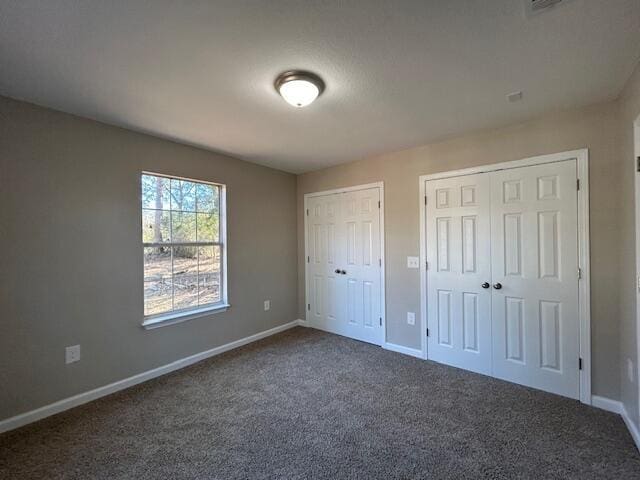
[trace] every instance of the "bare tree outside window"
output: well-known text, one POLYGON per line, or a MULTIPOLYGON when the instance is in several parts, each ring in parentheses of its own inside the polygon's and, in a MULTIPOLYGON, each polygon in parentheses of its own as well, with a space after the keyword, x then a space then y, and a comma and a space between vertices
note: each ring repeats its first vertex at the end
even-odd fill
POLYGON ((142 239, 144 250, 144 316, 152 316, 175 312, 181 312, 222 303, 224 298, 222 275, 222 257, 224 247, 221 236, 221 209, 224 186, 220 185, 144 173, 141 178, 142 210, 142 239))

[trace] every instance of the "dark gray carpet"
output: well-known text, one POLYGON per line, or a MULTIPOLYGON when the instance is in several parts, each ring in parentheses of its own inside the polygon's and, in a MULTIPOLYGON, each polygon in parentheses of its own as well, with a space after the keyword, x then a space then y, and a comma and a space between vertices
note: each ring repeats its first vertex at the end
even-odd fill
POLYGON ((0 479, 184 479, 467 479, 592 479, 640 479, 640 457, 620 417, 564 398, 384 350, 366 344, 309 329, 297 328, 0 436, 0 479))

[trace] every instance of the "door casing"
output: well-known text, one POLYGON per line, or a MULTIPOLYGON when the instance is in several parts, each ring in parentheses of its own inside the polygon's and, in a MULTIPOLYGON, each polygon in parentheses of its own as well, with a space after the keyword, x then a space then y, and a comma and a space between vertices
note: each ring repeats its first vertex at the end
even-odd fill
POLYGON ((591 319, 590 294, 589 202, 588 148, 534 157, 518 160, 419 176, 419 188, 420 222, 419 226, 420 240, 420 295, 421 345, 422 355, 424 359, 428 358, 426 335, 427 323, 426 215, 426 181, 431 180, 462 176, 515 168, 558 162, 575 158, 577 166, 577 177, 579 182, 578 199, 578 263, 581 274, 579 279, 578 298, 578 304, 580 330, 579 349, 582 362, 582 368, 579 372, 580 394, 580 402, 592 405, 591 392, 591 319))
MULTIPOLYGON (((386 346, 387 333, 386 328, 386 288, 385 281, 386 277, 385 270, 385 246, 384 242, 385 238, 384 213, 385 209, 384 198, 384 182, 381 181, 372 183, 335 189, 304 194, 304 230, 305 252, 304 260, 305 268, 305 320, 307 316, 310 294, 309 282, 308 261, 309 256, 308 221, 308 199, 314 197, 343 193, 374 188, 379 188, 380 208, 380 239, 381 277, 380 281, 381 301, 381 309, 383 336, 382 347, 386 346)), ((318 328, 309 322, 308 326, 318 328)))

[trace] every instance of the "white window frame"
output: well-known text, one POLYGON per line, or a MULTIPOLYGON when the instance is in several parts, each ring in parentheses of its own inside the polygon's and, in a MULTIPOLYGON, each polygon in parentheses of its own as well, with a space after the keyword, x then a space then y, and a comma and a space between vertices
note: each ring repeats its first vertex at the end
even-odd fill
MULTIPOLYGON (((227 242, 226 185, 214 182, 148 171, 143 171, 139 174, 141 180, 143 175, 148 175, 190 182, 216 186, 219 190, 219 238, 217 242, 164 242, 160 243, 146 242, 141 242, 142 253, 146 247, 171 246, 219 246, 221 259, 220 284, 221 296, 218 302, 202 306, 193 307, 157 314, 143 316, 142 326, 146 329, 151 329, 174 324, 212 314, 226 311, 230 306, 228 302, 227 273, 227 255, 228 247, 227 242)), ((139 208, 140 216, 144 209, 141 198, 139 208)), ((139 224, 141 229, 139 238, 142 238, 142 222, 139 224)), ((144 261, 140 270, 144 273, 144 261)), ((144 258, 144 252, 140 257, 144 258)))

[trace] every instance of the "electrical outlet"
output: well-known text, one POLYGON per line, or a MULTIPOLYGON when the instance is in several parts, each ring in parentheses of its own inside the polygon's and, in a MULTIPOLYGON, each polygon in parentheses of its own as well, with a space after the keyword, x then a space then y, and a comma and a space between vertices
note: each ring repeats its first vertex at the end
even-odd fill
POLYGON ((80 360, 81 354, 80 345, 75 345, 73 346, 69 346, 65 348, 65 363, 68 364, 76 362, 80 360))
POLYGON ((419 267, 419 257, 412 256, 408 256, 407 259, 407 268, 416 269, 420 268, 419 267))
POLYGON ((265 300, 264 303, 264 311, 269 311, 270 309, 270 300, 265 300))
POLYGON ((407 323, 410 325, 415 325, 415 313, 413 312, 407 312, 407 323))
POLYGON ((627 359, 627 374, 629 382, 634 383, 634 365, 632 360, 631 359, 627 359))

